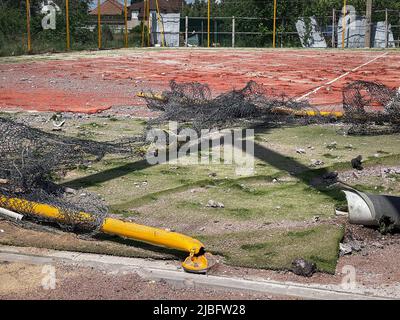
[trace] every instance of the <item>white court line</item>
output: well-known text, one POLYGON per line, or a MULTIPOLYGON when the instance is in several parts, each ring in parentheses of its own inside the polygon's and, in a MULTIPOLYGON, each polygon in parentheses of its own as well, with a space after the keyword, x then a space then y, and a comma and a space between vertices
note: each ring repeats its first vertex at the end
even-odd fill
POLYGON ((299 101, 304 99, 313 94, 317 92, 321 89, 336 82, 341 79, 347 76, 351 73, 355 72, 373 62, 389 54, 389 52, 387 52, 383 54, 378 56, 371 60, 353 69, 330 81, 318 87, 304 95, 296 99, 295 101, 299 101))

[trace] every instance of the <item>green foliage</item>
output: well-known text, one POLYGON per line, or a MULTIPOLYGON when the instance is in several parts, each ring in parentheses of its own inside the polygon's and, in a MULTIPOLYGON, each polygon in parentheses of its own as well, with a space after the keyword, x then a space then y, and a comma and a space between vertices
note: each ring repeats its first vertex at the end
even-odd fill
MULTIPOLYGON (((15 1, 7 0, 0 1, 0 56, 5 55, 18 55, 26 52, 27 33, 26 20, 26 0, 15 1)), ((65 6, 65 0, 53 0, 53 2, 59 6, 60 10, 57 14, 56 19, 56 30, 43 30, 41 22, 45 14, 42 13, 40 8, 41 0, 30 0, 31 5, 30 9, 31 15, 31 34, 34 52, 53 51, 64 51, 66 44, 66 29, 65 6)), ((87 13, 88 11, 90 0, 70 0, 70 25, 71 39, 73 46, 79 47, 80 45, 92 42, 94 38, 93 34, 86 28, 89 17, 87 13)))
MULTIPOLYGON (((267 47, 272 45, 273 15, 273 1, 248 0, 244 1, 232 0, 211 1, 211 17, 236 17, 236 30, 241 33, 236 34, 236 47, 267 47), (252 19, 242 19, 238 17, 248 17, 252 19)), ((301 46, 295 27, 295 23, 299 17, 316 17, 318 24, 322 27, 331 25, 332 9, 341 10, 343 4, 343 0, 293 0, 289 1, 278 1, 276 27, 278 32, 277 45, 282 47, 301 46)), ((18 55, 26 52, 26 0, 0 0, 0 55, 18 55)), ((40 11, 41 0, 31 0, 31 30, 34 52, 40 52, 58 50, 65 51, 66 39, 65 0, 52 0, 60 7, 61 11, 57 16, 57 30, 43 30, 41 23, 43 15, 40 11)), ((88 11, 91 0, 69 0, 70 6, 70 21, 71 43, 72 49, 87 49, 97 47, 97 30, 91 30, 88 26, 93 24, 93 17, 89 16, 88 11)), ((232 19, 213 19, 210 27, 211 35, 211 44, 218 46, 231 46, 232 19)), ((373 0, 373 21, 385 21, 385 14, 384 9, 400 10, 400 0, 373 0)), ((182 16, 199 17, 207 17, 207 0, 196 0, 192 3, 185 4, 182 9, 182 16)), ((200 45, 205 45, 207 41, 207 19, 189 19, 189 32, 196 31, 200 45)), ((108 47, 119 47, 123 45, 123 34, 116 34, 108 27, 104 25, 103 36, 103 46, 108 47)), ((139 26, 130 31, 129 38, 129 46, 141 46, 141 27, 139 26)), ((348 5, 354 6, 358 13, 365 14, 365 0, 347 0, 348 5)), ((389 12, 389 22, 393 25, 399 25, 399 17, 398 12, 389 12)), ((393 28, 396 40, 400 35, 400 28, 393 28)), ((181 22, 181 32, 184 32, 185 24, 181 22)))

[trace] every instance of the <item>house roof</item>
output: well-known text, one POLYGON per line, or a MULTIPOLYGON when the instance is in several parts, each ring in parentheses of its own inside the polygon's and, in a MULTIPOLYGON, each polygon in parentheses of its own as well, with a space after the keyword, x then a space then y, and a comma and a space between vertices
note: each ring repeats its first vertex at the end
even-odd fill
MULTIPOLYGON (((101 15, 122 15, 123 10, 124 8, 125 7, 116 0, 107 0, 102 3, 100 7, 101 11, 101 15)), ((98 7, 96 7, 89 12, 89 14, 93 15, 97 15, 98 13, 98 7)))
MULTIPOLYGON (((177 13, 181 12, 183 0, 158 0, 159 8, 160 12, 163 13, 177 13)), ((139 17, 143 17, 144 5, 144 0, 139 2, 134 3, 129 7, 129 11, 138 11, 139 13, 139 17)), ((155 11, 157 10, 156 1, 154 0, 149 0, 150 6, 150 11, 155 11)))

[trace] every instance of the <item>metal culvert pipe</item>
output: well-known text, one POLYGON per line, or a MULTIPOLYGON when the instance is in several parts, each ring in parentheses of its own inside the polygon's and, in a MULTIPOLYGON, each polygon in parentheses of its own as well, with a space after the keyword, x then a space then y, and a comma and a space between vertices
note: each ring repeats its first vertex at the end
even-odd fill
POLYGON ((364 193, 354 189, 342 190, 345 193, 348 204, 349 220, 350 223, 369 226, 379 226, 380 222, 383 218, 389 218, 392 223, 396 226, 400 226, 400 197, 384 195, 376 195, 364 193))

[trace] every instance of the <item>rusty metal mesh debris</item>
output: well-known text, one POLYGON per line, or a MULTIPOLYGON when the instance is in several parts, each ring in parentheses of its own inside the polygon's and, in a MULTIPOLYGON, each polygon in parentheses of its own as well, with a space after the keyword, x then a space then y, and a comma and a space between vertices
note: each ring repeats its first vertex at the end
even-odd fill
POLYGON ((378 134, 395 133, 400 132, 400 92, 379 83, 364 81, 355 81, 346 86, 343 90, 344 121, 351 124, 349 134, 356 134, 365 135, 378 134))
POLYGON ((0 117, 0 207, 10 207, 7 202, 13 201, 14 206, 26 206, 17 211, 30 215, 32 219, 45 220, 34 215, 32 204, 11 200, 16 198, 23 199, 33 202, 46 204, 56 207, 62 215, 62 227, 79 231, 94 231, 100 226, 107 212, 107 208, 103 201, 97 196, 88 192, 81 193, 61 187, 52 182, 55 175, 65 173, 67 170, 99 160, 109 153, 123 153, 130 152, 129 146, 121 143, 102 143, 86 140, 82 140, 44 132, 12 120, 0 117), (82 215, 81 212, 85 212, 89 215, 82 215))
POLYGON ((315 117, 297 117, 295 111, 306 110, 314 110, 306 101, 299 102, 289 99, 282 95, 278 97, 274 97, 262 86, 251 80, 244 88, 237 90, 233 90, 213 98, 211 91, 208 85, 197 83, 187 83, 179 84, 174 81, 170 81, 170 90, 163 92, 162 98, 155 98, 152 96, 146 98, 148 107, 152 110, 161 111, 161 115, 150 122, 152 124, 157 124, 171 120, 181 122, 190 122, 196 130, 217 128, 219 129, 237 125, 249 125, 261 124, 265 125, 281 123, 291 123, 296 122, 302 124, 311 122, 326 121, 326 117, 318 117, 318 110, 315 117))

